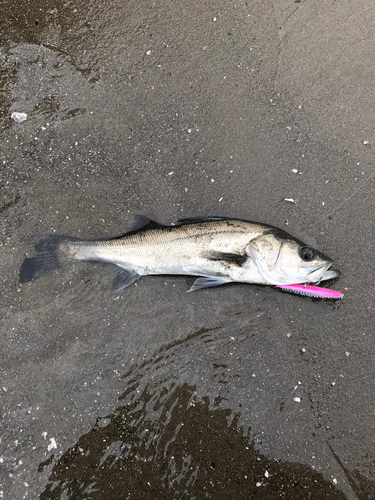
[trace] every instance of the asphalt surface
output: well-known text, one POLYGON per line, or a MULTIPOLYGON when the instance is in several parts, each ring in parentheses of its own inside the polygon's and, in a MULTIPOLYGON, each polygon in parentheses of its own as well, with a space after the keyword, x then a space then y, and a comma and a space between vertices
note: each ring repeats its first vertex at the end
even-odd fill
POLYGON ((374 9, 370 2, 358 0, 200 2, 120 1, 75 3, 56 0, 3 0, 0 7, 0 342, 1 399, 0 498, 85 499, 233 498, 288 499, 375 499, 374 415, 375 411, 373 215, 374 204, 374 9), (137 213, 167 224, 185 217, 219 215, 249 219, 279 226, 332 257, 343 275, 332 287, 345 293, 345 300, 335 303, 282 293, 270 287, 233 285, 186 294, 192 279, 184 277, 143 278, 117 295, 108 292, 112 274, 105 266, 82 263, 56 271, 34 282, 19 284, 19 268, 25 256, 32 255, 34 240, 50 233, 92 239, 123 235, 137 213), (17 124, 11 117, 12 112, 28 113, 26 121, 17 124))

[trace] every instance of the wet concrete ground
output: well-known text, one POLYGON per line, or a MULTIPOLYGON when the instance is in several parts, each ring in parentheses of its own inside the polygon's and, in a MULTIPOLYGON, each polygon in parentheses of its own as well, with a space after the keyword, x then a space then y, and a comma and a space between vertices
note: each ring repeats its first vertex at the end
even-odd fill
POLYGON ((314 1, 168 2, 121 1, 80 3, 56 1, 3 1, 0 7, 0 209, 2 430, 0 448, 1 497, 54 499, 159 498, 321 498, 375 499, 374 464, 374 296, 372 251, 374 202, 373 123, 374 10, 367 1, 314 1), (344 301, 335 303, 307 299, 260 286, 238 285, 185 294, 192 280, 185 277, 145 278, 115 296, 108 292, 112 274, 104 266, 81 264, 57 271, 37 281, 21 285, 18 281, 19 265, 32 250, 31 239, 51 233, 92 239, 116 236, 130 228, 132 215, 141 213, 166 224, 184 217, 217 214, 260 221, 279 226, 333 257, 343 277, 333 286, 346 294, 344 301), (17 125, 10 117, 13 111, 28 113, 27 120, 17 125))

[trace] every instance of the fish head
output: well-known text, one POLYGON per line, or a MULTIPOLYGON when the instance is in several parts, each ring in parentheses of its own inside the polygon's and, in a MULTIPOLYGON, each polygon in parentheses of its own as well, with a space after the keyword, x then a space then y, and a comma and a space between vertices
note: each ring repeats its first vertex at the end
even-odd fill
POLYGON ((248 246, 246 251, 249 256, 251 256, 259 271, 265 279, 265 283, 277 285, 286 284, 315 283, 337 277, 339 272, 331 269, 333 261, 328 257, 290 235, 282 230, 271 230, 253 239, 248 246))

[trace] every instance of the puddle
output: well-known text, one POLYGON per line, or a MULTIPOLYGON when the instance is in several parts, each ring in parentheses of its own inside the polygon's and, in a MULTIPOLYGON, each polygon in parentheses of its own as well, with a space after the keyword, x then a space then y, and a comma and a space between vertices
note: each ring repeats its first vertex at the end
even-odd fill
MULTIPOLYGON (((240 423, 240 410, 235 412, 225 407, 225 397, 218 395, 213 399, 203 395, 194 383, 182 382, 188 376, 194 381, 189 368, 195 361, 186 353, 218 348, 220 341, 219 329, 198 331, 186 339, 163 348, 151 358, 124 376, 126 390, 120 398, 121 404, 112 414, 98 419, 90 432, 84 435, 55 464, 44 492, 40 496, 41 500, 67 498, 113 499, 162 498, 256 498, 271 499, 276 498, 301 499, 308 490, 310 499, 345 499, 343 493, 308 466, 268 459, 256 450, 250 436, 250 429, 244 430, 240 423)), ((219 384, 227 365, 222 364, 215 367, 217 374, 215 384, 219 384)), ((51 463, 51 458, 39 466, 39 472, 51 463)))

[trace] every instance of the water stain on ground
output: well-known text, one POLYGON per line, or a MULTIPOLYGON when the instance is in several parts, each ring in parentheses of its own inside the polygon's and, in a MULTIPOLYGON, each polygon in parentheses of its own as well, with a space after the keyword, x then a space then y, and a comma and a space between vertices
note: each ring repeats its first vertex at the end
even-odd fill
POLYGON ((197 498, 248 498, 271 499, 276 498, 299 499, 345 499, 344 495, 309 466, 270 460, 261 455, 237 427, 238 420, 234 417, 228 426, 229 411, 218 408, 210 411, 208 400, 195 403, 195 387, 184 386, 178 387, 163 402, 163 394, 159 394, 155 403, 155 410, 160 405, 160 417, 154 421, 147 420, 145 409, 155 395, 145 390, 134 402, 119 408, 111 415, 102 420, 110 422, 102 428, 100 419, 90 432, 80 438, 76 445, 68 450, 54 467, 48 484, 40 500, 67 498, 76 500, 86 498, 94 499, 197 498))
MULTIPOLYGON (((246 433, 240 424, 240 414, 222 406, 223 399, 219 395, 213 400, 197 393, 197 387, 188 383, 180 384, 177 378, 171 377, 167 366, 173 366, 178 372, 183 368, 178 360, 180 347, 201 345, 214 340, 209 330, 201 330, 189 336, 184 344, 179 342, 168 345, 138 367, 134 367, 124 378, 127 387, 120 400, 124 403, 110 415, 97 420, 91 431, 84 435, 55 464, 44 492, 40 496, 41 500, 74 499, 136 499, 203 498, 222 499, 227 498, 292 499, 345 499, 343 493, 308 466, 268 459, 258 452, 251 441, 249 429, 246 433)), ((52 462, 50 458, 39 466, 40 472, 52 462)), ((186 359, 186 351, 180 359, 186 359)))

